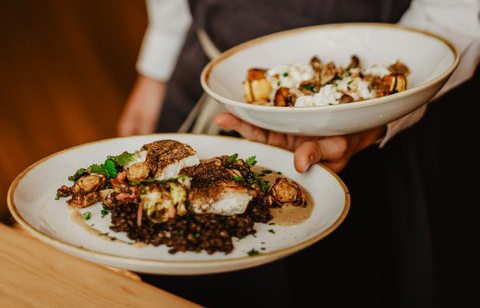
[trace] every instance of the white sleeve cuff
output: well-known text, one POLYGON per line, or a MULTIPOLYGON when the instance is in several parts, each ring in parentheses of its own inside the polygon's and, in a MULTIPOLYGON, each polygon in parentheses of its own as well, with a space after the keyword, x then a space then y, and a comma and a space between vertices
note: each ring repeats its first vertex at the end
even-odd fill
POLYGON ((147 0, 147 6, 149 21, 149 25, 145 34, 137 62, 136 68, 139 73, 153 79, 165 81, 169 79, 175 66, 179 52, 183 44, 188 28, 191 23, 191 18, 187 2, 183 0, 147 0))

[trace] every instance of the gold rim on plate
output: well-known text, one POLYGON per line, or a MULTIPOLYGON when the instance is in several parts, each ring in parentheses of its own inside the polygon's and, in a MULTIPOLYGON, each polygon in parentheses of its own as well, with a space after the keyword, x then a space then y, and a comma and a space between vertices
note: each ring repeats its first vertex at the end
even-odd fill
MULTIPOLYGON (((39 230, 32 226, 22 217, 18 211, 14 201, 14 193, 20 181, 36 166, 49 159, 64 153, 78 148, 112 140, 156 136, 160 137, 168 135, 181 136, 206 136, 239 140, 246 140, 239 138, 224 136, 201 134, 171 133, 164 133, 162 134, 156 134, 142 135, 131 137, 121 137, 105 139, 74 146, 56 153, 50 155, 36 162, 28 167, 17 176, 10 186, 8 193, 7 201, 9 209, 16 221, 20 223, 23 227, 40 240, 45 243, 63 247, 68 250, 72 250, 84 254, 92 254, 100 257, 118 261, 123 261, 130 262, 134 261, 142 263, 161 265, 203 265, 215 263, 236 263, 248 260, 257 260, 279 258, 296 252, 313 244, 328 235, 342 223, 349 211, 350 207, 350 194, 345 184, 335 173, 325 166, 319 163, 317 164, 334 176, 343 189, 345 196, 345 204, 342 212, 335 222, 325 230, 319 234, 309 239, 295 245, 270 252, 263 253, 255 256, 249 256, 220 260, 180 261, 170 260, 160 261, 162 260, 143 259, 131 257, 126 257, 92 250, 79 246, 63 242, 39 230)), ((293 152, 281 148, 254 141, 248 141, 291 153, 293 152)))

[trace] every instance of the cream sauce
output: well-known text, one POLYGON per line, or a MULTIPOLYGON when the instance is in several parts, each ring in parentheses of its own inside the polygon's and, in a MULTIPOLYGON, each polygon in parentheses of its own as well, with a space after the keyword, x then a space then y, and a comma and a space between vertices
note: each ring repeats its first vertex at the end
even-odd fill
POLYGON ((98 230, 87 224, 84 219, 82 214, 79 210, 75 208, 72 212, 71 217, 72 220, 90 233, 103 239, 108 241, 112 241, 119 242, 133 246, 139 247, 143 247, 147 246, 145 243, 141 242, 134 242, 134 243, 121 240, 115 237, 109 236, 109 235, 98 230))

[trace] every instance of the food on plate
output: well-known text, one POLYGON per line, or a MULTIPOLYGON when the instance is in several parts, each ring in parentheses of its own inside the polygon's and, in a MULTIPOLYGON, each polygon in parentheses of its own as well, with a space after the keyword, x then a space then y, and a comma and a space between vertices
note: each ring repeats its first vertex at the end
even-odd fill
MULTIPOLYGON (((245 160, 239 159, 237 154, 212 158, 201 161, 194 150, 189 145, 172 140, 160 140, 143 146, 134 153, 125 152, 117 156, 108 156, 104 163, 82 168, 68 179, 74 182, 72 186, 63 185, 57 191, 57 197, 71 197, 66 204, 77 209, 86 207, 98 202, 103 202, 102 218, 111 212, 111 230, 118 232, 125 232, 131 240, 148 244, 169 246, 171 254, 180 251, 197 251, 206 250, 209 254, 219 251, 230 253, 233 249, 232 237, 242 238, 256 232, 253 224, 270 222, 276 209, 281 208, 288 212, 290 207, 307 209, 307 193, 295 182, 273 171, 256 166, 256 157, 252 156, 245 160)), ((303 214, 306 219, 310 213, 306 210, 303 214)))
POLYGON ((309 64, 296 63, 289 65, 280 65, 267 69, 252 68, 248 71, 246 80, 242 83, 247 103, 262 105, 282 107, 305 107, 322 106, 343 104, 380 97, 403 91, 407 88, 407 77, 410 71, 406 65, 398 61, 387 67, 376 64, 363 69, 360 60, 357 55, 353 55, 347 67, 337 66, 332 62, 324 63, 316 56, 312 58, 309 64))

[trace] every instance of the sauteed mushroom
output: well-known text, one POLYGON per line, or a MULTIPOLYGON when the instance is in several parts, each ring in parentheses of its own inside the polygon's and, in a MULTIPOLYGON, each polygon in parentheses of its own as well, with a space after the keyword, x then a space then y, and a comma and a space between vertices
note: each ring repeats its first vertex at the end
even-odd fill
POLYGON ((307 203, 304 195, 301 189, 298 184, 286 178, 277 178, 272 186, 268 192, 267 201, 271 206, 282 206, 288 204, 299 206, 303 206, 307 203))

